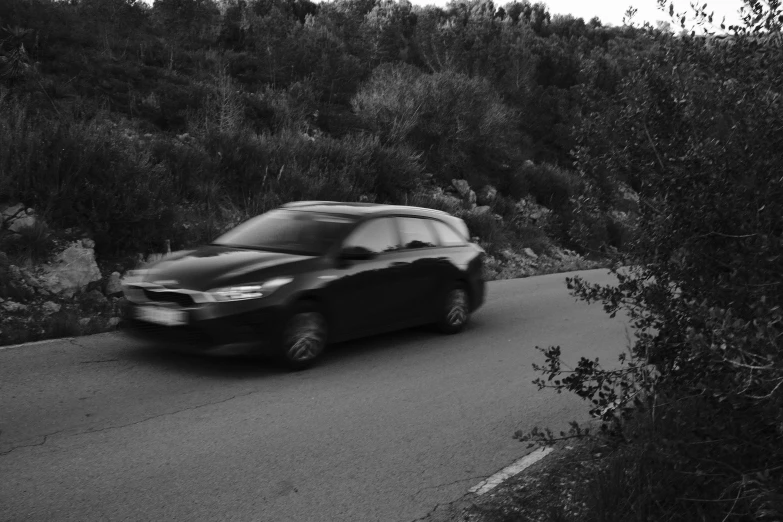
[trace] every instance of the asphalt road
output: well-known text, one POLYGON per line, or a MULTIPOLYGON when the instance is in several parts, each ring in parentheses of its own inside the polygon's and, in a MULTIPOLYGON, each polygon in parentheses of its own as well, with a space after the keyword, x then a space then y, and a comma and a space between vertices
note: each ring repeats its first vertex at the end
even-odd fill
MULTIPOLYGON (((468 489, 530 451, 511 436, 515 430, 541 425, 560 430, 571 420, 586 420, 586 405, 573 395, 539 392, 531 382, 536 376, 530 363, 544 361, 534 346, 561 345, 569 358, 598 357, 611 364, 628 344, 625 322, 609 318, 598 305, 585 305, 567 294, 563 274, 489 283, 486 305, 474 315, 470 328, 456 336, 443 336, 425 328, 335 346, 319 367, 291 375, 269 364, 241 358, 191 357, 170 353, 110 334, 0 350, 0 521, 268 521, 409 522, 424 517, 437 506, 460 500, 468 489)), ((582 272, 590 281, 611 282, 605 271, 582 272)))

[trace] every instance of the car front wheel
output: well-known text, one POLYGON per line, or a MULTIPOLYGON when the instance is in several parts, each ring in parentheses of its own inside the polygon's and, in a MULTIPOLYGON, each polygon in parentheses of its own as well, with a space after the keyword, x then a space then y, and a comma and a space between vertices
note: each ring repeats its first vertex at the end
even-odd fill
POLYGON ((315 305, 307 304, 298 305, 289 318, 284 329, 282 339, 282 357, 290 370, 301 370, 312 366, 322 354, 326 346, 327 336, 327 323, 325 318, 315 305))
POLYGON ((467 291, 463 285, 456 285, 447 292, 442 304, 438 326, 443 333, 452 334, 460 332, 466 325, 470 317, 469 298, 467 291))

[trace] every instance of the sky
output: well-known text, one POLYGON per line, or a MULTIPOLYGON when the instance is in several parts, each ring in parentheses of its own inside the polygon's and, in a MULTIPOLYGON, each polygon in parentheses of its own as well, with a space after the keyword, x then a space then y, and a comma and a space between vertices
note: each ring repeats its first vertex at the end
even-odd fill
MULTIPOLYGON (((668 13, 663 12, 658 9, 656 0, 543 0, 552 14, 571 14, 576 17, 581 17, 586 21, 597 15, 604 25, 621 25, 624 13, 631 4, 638 10, 635 19, 638 24, 648 21, 653 25, 659 20, 669 21, 668 13)), ((714 11, 714 22, 718 25, 724 15, 726 18, 726 25, 734 24, 739 21, 738 9, 743 5, 742 0, 699 0, 699 4, 708 3, 707 12, 714 11)), ((448 0, 409 0, 414 4, 444 6, 448 0)), ((690 0, 674 0, 675 11, 690 10, 690 0)), ((503 6, 509 0, 493 0, 496 6, 503 6)), ((534 4, 535 0, 529 0, 534 4)))

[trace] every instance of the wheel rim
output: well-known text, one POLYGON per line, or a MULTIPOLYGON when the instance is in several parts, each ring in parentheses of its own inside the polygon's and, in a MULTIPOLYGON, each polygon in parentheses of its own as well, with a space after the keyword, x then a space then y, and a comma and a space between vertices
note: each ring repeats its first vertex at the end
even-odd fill
POLYGON ((467 321, 468 313, 468 300, 466 292, 462 289, 454 289, 449 294, 446 306, 446 321, 449 326, 455 327, 460 326, 467 321))
POLYGON ((311 360, 318 356, 324 349, 326 334, 326 329, 325 322, 321 314, 314 312, 298 313, 290 320, 285 334, 286 348, 286 353, 289 359, 296 362, 302 362, 311 360))

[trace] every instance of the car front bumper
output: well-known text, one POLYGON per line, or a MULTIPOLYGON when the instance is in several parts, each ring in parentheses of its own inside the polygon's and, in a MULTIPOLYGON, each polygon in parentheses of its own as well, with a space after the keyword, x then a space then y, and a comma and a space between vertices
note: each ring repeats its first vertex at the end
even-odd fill
POLYGON ((128 301, 123 312, 127 334, 137 339, 152 343, 157 346, 195 352, 236 352, 271 353, 277 345, 285 315, 285 307, 280 303, 263 300, 250 300, 237 302, 202 303, 183 307, 174 304, 149 301, 134 302, 128 301), (140 311, 145 308, 159 308, 173 311, 183 319, 179 324, 162 324, 140 319, 140 311))

